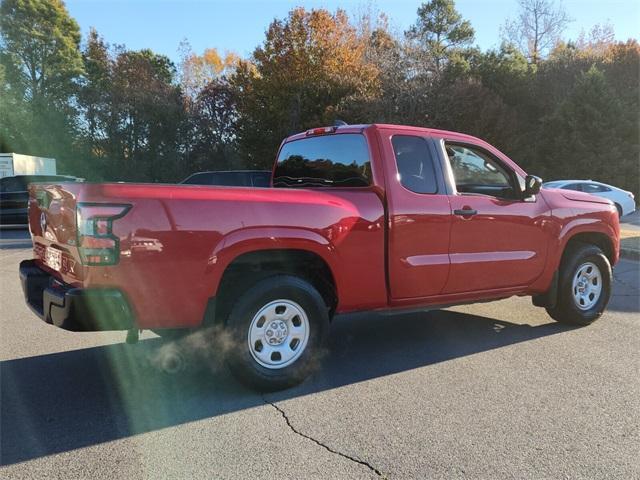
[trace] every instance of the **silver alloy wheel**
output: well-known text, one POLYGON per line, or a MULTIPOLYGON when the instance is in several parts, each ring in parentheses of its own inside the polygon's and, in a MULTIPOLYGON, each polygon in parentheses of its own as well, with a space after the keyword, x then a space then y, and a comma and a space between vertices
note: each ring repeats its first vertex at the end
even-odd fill
POLYGON ((256 362, 268 369, 280 369, 292 364, 301 356, 307 346, 310 330, 309 320, 303 308, 298 304, 290 300, 280 299, 271 302, 262 307, 255 315, 249 327, 248 338, 249 351, 256 362))
POLYGON ((602 275, 598 266, 591 262, 585 262, 579 266, 573 278, 572 289, 574 301, 577 307, 581 310, 588 310, 594 306, 599 300, 602 290, 602 275))

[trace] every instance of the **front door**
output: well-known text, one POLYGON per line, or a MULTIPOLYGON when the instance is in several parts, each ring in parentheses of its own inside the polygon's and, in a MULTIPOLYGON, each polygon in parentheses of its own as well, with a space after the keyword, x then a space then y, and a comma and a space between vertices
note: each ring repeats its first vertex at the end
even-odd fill
POLYGON ((470 144, 444 143, 457 191, 450 196, 452 215, 449 252, 451 265, 450 272, 443 294, 452 294, 478 291, 506 289, 529 285, 542 273, 546 259, 548 238, 545 232, 545 221, 549 220, 550 212, 541 195, 523 199, 516 173, 496 157, 479 146, 470 144))

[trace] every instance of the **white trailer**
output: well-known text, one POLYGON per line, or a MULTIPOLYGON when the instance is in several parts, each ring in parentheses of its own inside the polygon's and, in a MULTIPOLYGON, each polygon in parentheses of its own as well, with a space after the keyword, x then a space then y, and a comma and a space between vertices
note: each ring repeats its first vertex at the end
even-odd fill
POLYGON ((0 178, 18 175, 56 175, 56 160, 53 158, 39 157, 14 153, 0 153, 0 178))

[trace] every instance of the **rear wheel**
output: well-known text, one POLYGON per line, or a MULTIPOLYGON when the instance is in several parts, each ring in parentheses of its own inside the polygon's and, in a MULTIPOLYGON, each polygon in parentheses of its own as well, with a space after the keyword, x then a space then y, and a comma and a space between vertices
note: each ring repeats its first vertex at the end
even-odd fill
POLYGON ((290 387, 302 381, 317 367, 325 345, 329 324, 328 309, 321 296, 311 284, 297 277, 280 275, 266 278, 257 282, 238 298, 231 310, 226 325, 231 341, 226 358, 229 368, 239 380, 255 389, 271 391, 290 387))
POLYGON ((567 253, 561 264, 557 303, 554 308, 546 308, 549 315, 557 321, 575 325, 588 325, 601 316, 609 301, 611 293, 612 273, 610 262, 599 247, 592 245, 580 244, 567 253))

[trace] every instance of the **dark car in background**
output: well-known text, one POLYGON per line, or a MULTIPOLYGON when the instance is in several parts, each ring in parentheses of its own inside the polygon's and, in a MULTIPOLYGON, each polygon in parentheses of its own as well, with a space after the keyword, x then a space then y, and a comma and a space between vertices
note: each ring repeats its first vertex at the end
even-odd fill
POLYGON ((231 171, 214 171, 198 172, 191 175, 181 182, 181 184, 200 185, 225 186, 265 187, 269 187, 271 179, 271 170, 233 170, 231 171))
POLYGON ((0 178, 0 226, 28 226, 28 220, 27 212, 29 196, 28 191, 29 183, 46 182, 74 182, 83 181, 83 179, 73 176, 55 175, 19 175, 0 178))

